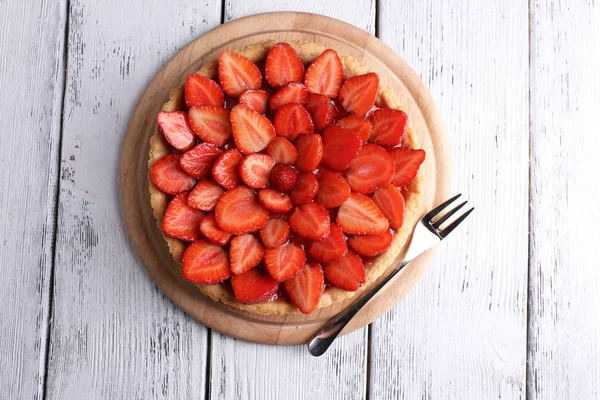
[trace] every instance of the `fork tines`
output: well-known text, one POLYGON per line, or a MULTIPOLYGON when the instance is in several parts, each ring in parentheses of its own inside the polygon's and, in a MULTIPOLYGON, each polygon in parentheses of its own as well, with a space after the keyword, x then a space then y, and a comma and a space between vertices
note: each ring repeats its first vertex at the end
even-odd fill
POLYGON ((462 195, 458 194, 435 208, 425 216, 429 224, 442 238, 447 236, 449 234, 461 223, 462 223, 474 209, 474 207, 468 210, 456 219, 449 225, 442 230, 441 227, 445 223, 459 210, 468 203, 465 201, 455 207, 442 215, 442 212, 462 195))

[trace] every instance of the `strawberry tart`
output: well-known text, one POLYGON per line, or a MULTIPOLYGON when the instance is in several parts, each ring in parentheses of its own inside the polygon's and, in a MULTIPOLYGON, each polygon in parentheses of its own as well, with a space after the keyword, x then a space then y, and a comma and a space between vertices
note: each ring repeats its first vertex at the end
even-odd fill
POLYGON ((153 212, 173 257, 181 265, 180 274, 212 299, 254 313, 269 314, 308 313, 355 295, 358 289, 374 281, 386 271, 403 247, 417 221, 423 191, 425 150, 420 149, 408 116, 391 89, 381 84, 378 75, 368 71, 354 59, 315 43, 303 42, 280 43, 266 41, 231 51, 223 51, 215 61, 201 66, 198 72, 187 76, 184 85, 174 89, 158 114, 156 131, 150 142, 149 167, 149 187, 153 212))

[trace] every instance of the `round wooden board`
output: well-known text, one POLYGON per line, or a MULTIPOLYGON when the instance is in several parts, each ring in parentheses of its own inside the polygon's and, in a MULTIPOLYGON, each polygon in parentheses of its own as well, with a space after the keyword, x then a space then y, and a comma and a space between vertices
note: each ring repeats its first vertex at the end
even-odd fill
MULTIPOLYGON (((153 134, 156 114, 168 97, 170 90, 180 85, 188 74, 195 71, 206 62, 217 58, 221 50, 238 48, 267 39, 280 41, 303 40, 318 43, 355 58, 369 70, 378 73, 383 84, 390 86, 406 108, 414 129, 427 154, 425 167, 427 171, 426 190, 422 210, 430 209, 448 197, 451 180, 451 163, 450 150, 440 115, 427 89, 413 70, 390 48, 363 30, 338 20, 314 14, 285 12, 254 15, 224 24, 197 38, 172 58, 154 78, 141 98, 133 114, 123 142, 120 171, 120 188, 123 216, 133 245, 152 278, 171 300, 192 316, 210 328, 234 337, 254 342, 272 344, 303 344, 332 317, 351 304, 353 298, 307 315, 267 316, 251 314, 213 301, 204 295, 193 285, 183 280, 152 215, 149 199, 147 171, 149 137, 153 134)), ((398 303, 420 278, 432 255, 427 252, 411 263, 351 321, 343 333, 348 333, 368 324, 398 303)))

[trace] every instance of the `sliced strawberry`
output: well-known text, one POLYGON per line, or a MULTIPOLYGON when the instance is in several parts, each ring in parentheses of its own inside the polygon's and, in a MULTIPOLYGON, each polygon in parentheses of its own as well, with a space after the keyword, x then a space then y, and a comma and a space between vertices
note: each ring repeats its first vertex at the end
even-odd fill
POLYGON ((236 149, 230 149, 221 154, 214 163, 212 167, 212 175, 217 183, 226 188, 230 189, 240 184, 241 182, 241 178, 239 174, 239 166, 244 156, 236 149))
POLYGON ((323 205, 326 208, 334 208, 340 206, 349 196, 351 191, 349 186, 344 177, 337 173, 329 171, 325 171, 318 174, 319 190, 316 197, 316 201, 323 205))
POLYGON ((401 143, 406 133, 408 125, 408 116, 404 111, 386 108, 375 111, 371 116, 370 120, 373 126, 370 141, 386 147, 396 146, 401 143))
POLYGON ((260 203, 264 205, 267 210, 276 213, 286 213, 292 209, 293 205, 288 195, 279 192, 270 188, 266 188, 259 191, 258 196, 260 203))
POLYGON ((315 131, 319 132, 331 124, 333 121, 335 113, 335 108, 329 98, 324 95, 313 93, 309 93, 309 100, 305 107, 311 116, 314 124, 315 131))
POLYGON ((235 274, 240 274, 253 268, 263 260, 264 252, 264 247, 254 235, 249 233, 237 236, 232 238, 229 249, 229 256, 231 267, 231 271, 235 274))
POLYGON ((247 304, 262 303, 272 301, 275 297, 279 287, 279 283, 271 278, 265 273, 256 268, 254 268, 238 275, 234 275, 231 280, 231 283, 236 299, 242 303, 247 304))
POLYGON ((257 199, 252 189, 243 186, 239 186, 225 192, 218 200, 215 209, 215 214, 217 222, 220 228, 227 232, 234 234, 242 234, 260 230, 266 223, 269 217, 269 213, 261 204, 257 199))
POLYGON ((346 179, 352 190, 352 191, 367 194, 371 193, 380 187, 387 185, 391 180, 394 173, 394 162, 391 155, 383 148, 374 144, 367 144, 362 147, 355 159, 346 172, 346 179))
POLYGON ((170 154, 157 161, 150 169, 150 177, 153 183, 162 191, 168 194, 174 195, 192 189, 196 181, 193 177, 189 175, 181 168, 180 163, 181 155, 170 154))
POLYGON ((283 282, 294 277, 302 268, 306 260, 305 252, 302 247, 292 242, 291 242, 283 246, 275 248, 268 248, 265 252, 264 260, 266 269, 271 277, 279 282, 283 282))
POLYGON ((290 82, 301 82, 304 77, 304 64, 292 46, 287 43, 280 42, 273 46, 267 54, 265 65, 265 77, 270 86, 276 89, 290 82))
POLYGON ((192 207, 204 211, 209 212, 213 210, 219 197, 224 193, 224 189, 212 179, 205 179, 198 182, 188 197, 188 204, 192 207))
POLYGON ((390 231, 388 230, 380 234, 374 235, 365 235, 353 236, 348 239, 348 246, 357 253, 363 256, 372 257, 382 253, 389 247, 392 241, 393 237, 390 231))
POLYGON ((293 104, 288 104, 278 109, 274 117, 274 126, 278 136, 286 138, 291 141, 294 141, 300 135, 313 133, 314 127, 311 117, 307 110, 301 104, 291 103, 293 104))
POLYGON ((343 81, 343 65, 337 52, 331 49, 327 49, 312 62, 306 71, 305 80, 305 84, 309 92, 314 93, 323 94, 330 98, 337 97, 343 81))
POLYGON ((375 73, 367 73, 365 74, 351 77, 344 82, 339 92, 339 100, 346 111, 363 116, 373 107, 377 93, 379 82, 379 76, 375 73))
POLYGON ((223 152, 219 147, 211 143, 201 143, 181 156, 180 163, 181 168, 194 178, 201 179, 208 177, 211 173, 211 169, 214 163, 223 152))
POLYGON ((266 187, 269 181, 270 172, 275 164, 275 160, 271 157, 264 154, 256 153, 245 157, 241 162, 239 166, 239 172, 242 180, 249 187, 257 189, 266 187))
POLYGON ((324 266, 324 274, 328 281, 333 285, 347 291, 356 291, 365 281, 365 274, 363 262, 359 256, 349 250, 343 257, 324 266))
POLYGON ((311 241, 306 244, 306 249, 311 256, 316 260, 323 263, 331 262, 340 258, 348 251, 346 239, 342 230, 337 224, 331 224, 329 235, 324 239, 320 241, 311 241))
POLYGON ((224 92, 231 97, 237 99, 244 91, 252 89, 260 89, 262 82, 262 76, 257 66, 250 60, 232 51, 223 51, 219 57, 218 75, 221 86, 224 92))
POLYGON ((270 98, 270 94, 264 90, 246 90, 239 98, 239 103, 247 106, 255 111, 260 114, 265 114, 268 110, 268 103, 270 98))
POLYGON ((260 236, 263 243, 267 248, 276 248, 281 246, 285 244, 289 238, 290 230, 288 223, 284 219, 278 218, 274 218, 269 220, 266 224, 260 231, 260 236))
POLYGON ((176 149, 182 151, 186 151, 190 149, 194 146, 194 135, 189 123, 188 114, 182 111, 176 111, 168 112, 162 111, 157 114, 156 120, 162 131, 167 142, 176 149))
POLYGON ((278 164, 271 171, 270 180, 270 184, 272 188, 282 193, 286 193, 292 190, 296 187, 298 180, 298 172, 293 168, 291 166, 278 164))
POLYGON ((331 125, 324 130, 322 135, 323 143, 323 156, 322 163, 327 167, 333 170, 340 171, 346 170, 350 165, 357 155, 362 144, 361 139, 351 132, 337 125, 331 125))
POLYGON ((311 203, 303 205, 297 206, 288 220, 291 229, 300 236, 307 239, 319 241, 325 238, 330 233, 330 216, 326 209, 318 203, 311 203))
POLYGON ((284 283, 284 289, 292 302, 302 313, 307 314, 311 313, 317 306, 324 290, 324 278, 323 271, 320 265, 316 263, 306 263, 295 277, 289 280, 284 283))
POLYGON ((190 109, 189 116, 190 124, 193 130, 203 141, 213 143, 219 146, 223 146, 232 135, 230 119, 230 111, 224 107, 204 106, 197 106, 190 109))
POLYGON ((420 166, 425 159, 426 154, 424 150, 417 150, 409 148, 404 148, 400 147, 389 150, 394 162, 395 168, 391 183, 398 187, 408 185, 416 176, 420 166))
POLYGON ((225 246, 231 238, 231 234, 222 230, 218 225, 215 217, 213 213, 211 213, 204 216, 200 222, 200 230, 203 236, 205 237, 213 243, 221 246, 225 246))
POLYGON ((204 214, 203 212, 189 206, 187 202, 188 196, 188 192, 184 192, 177 195, 171 200, 166 209, 162 224, 162 229, 165 234, 178 239, 191 242, 200 239, 200 234, 199 224, 204 214))
POLYGON ((405 203, 404 198, 397 187, 392 184, 389 184, 378 189, 372 194, 371 198, 389 221, 390 228, 395 229, 400 228, 403 224, 405 209, 405 203))
POLYGON ((275 137, 269 144, 267 148, 266 153, 270 156, 279 164, 293 165, 296 162, 298 154, 296 149, 292 143, 288 140, 282 137, 275 137))
POLYGON ((183 255, 181 271, 184 278, 189 281, 202 284, 212 284, 221 282, 230 277, 231 273, 229 260, 225 251, 222 247, 209 242, 203 239, 199 239, 188 246, 183 255))
POLYGON ((338 121, 352 114, 346 111, 340 103, 339 99, 337 98, 333 98, 335 99, 331 99, 334 109, 334 121, 338 121))
POLYGON ((323 157, 323 141, 321 135, 315 134, 301 135, 294 143, 295 146, 298 152, 298 157, 295 166, 301 171, 307 172, 316 169, 320 164, 323 157))
POLYGON ((190 108, 198 106, 204 106, 223 107, 224 103, 224 94, 220 86, 213 80, 198 74, 191 74, 186 78, 185 85, 185 99, 187 107, 190 108))
POLYGON ((307 172, 300 175, 296 187, 289 193, 292 203, 296 205, 305 204, 312 202, 316 195, 319 189, 319 184, 316 175, 311 172, 307 172))
POLYGON ((336 218, 336 222, 343 230, 346 234, 371 235, 379 234, 386 231, 389 227, 388 221, 374 202, 368 197, 362 194, 356 193, 352 193, 344 203, 340 207, 336 218))
POLYGON ((363 143, 367 142, 370 136, 371 132, 372 126, 369 120, 363 117, 356 115, 351 115, 337 121, 337 125, 338 125, 352 132, 361 139, 363 143))
POLYGON ((230 113, 233 135, 236 146, 241 152, 247 155, 261 151, 267 147, 269 143, 276 135, 275 130, 269 119, 246 106, 242 104, 235 105, 230 113))
POLYGON ((272 95, 269 101, 269 109, 271 113, 275 113, 277 110, 285 105, 293 103, 302 105, 303 107, 308 101, 308 92, 304 84, 296 82, 290 82, 279 89, 272 95))

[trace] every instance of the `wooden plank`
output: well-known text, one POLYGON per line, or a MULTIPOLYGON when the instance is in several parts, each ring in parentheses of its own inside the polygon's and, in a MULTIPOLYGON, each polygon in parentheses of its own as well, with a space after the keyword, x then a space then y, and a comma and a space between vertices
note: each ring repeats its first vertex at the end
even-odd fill
MULTIPOLYGON (((318 359, 313 359, 304 346, 284 347, 265 346, 235 340, 212 331, 210 391, 212 399, 297 398, 357 399, 365 398, 367 353, 366 354, 367 329, 363 328, 338 340, 325 355, 318 359)), ((229 20, 260 12, 275 11, 303 11, 321 14, 344 20, 374 34, 375 3, 358 0, 348 1, 343 4, 329 1, 281 2, 235 0, 226 2, 225 19, 229 20)))
POLYGON ((47 393, 49 398, 65 399, 122 398, 203 398, 205 393, 207 342, 206 328, 189 318, 157 289, 132 250, 121 220, 117 183, 121 141, 136 102, 150 80, 170 57, 193 38, 220 23, 221 5, 194 4, 184 1, 149 3, 140 0, 132 2, 71 0, 69 13, 68 66, 63 134, 53 313, 47 393))
POLYGON ((430 89, 447 124, 454 160, 456 193, 464 193, 476 210, 467 223, 439 247, 436 259, 421 281, 397 308, 372 325, 371 398, 402 399, 458 399, 525 398, 526 339, 528 180, 528 3, 502 2, 402 2, 382 0, 378 13, 380 38, 399 52, 418 73, 430 89))
POLYGON ((0 87, 2 91, 0 98, 0 124, 3 130, 0 151, 0 219, 2 226, 0 230, 0 301, 3 310, 0 314, 0 365, 0 397, 8 399, 41 399, 43 395, 48 328, 54 225, 56 214, 56 194, 58 182, 58 161, 64 73, 63 68, 64 35, 66 11, 66 2, 31 1, 27 2, 4 2, 0 7, 0 87))
POLYGON ((596 230, 600 226, 598 149, 600 145, 597 120, 600 99, 600 4, 587 1, 531 1, 531 190, 529 312, 528 399, 562 398, 583 399, 600 398, 600 266, 596 230))

